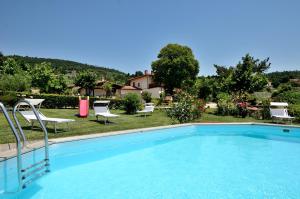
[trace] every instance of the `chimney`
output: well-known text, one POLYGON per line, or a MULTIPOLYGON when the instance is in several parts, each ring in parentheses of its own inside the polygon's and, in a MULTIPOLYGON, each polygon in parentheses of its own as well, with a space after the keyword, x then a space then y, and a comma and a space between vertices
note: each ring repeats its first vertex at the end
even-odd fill
POLYGON ((147 69, 146 71, 145 69, 144 74, 144 75, 148 75, 149 74, 147 69))

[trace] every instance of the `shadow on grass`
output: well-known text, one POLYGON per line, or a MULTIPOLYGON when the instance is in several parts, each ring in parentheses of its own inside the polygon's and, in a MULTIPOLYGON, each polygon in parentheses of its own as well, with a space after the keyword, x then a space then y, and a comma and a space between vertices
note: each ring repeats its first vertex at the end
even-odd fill
MULTIPOLYGON (((101 124, 105 125, 105 120, 89 120, 89 121, 101 124)), ((116 123, 108 120, 107 122, 106 120, 106 123, 107 125, 112 124, 116 124, 116 123)))
POLYGON ((134 117, 138 117, 145 118, 153 115, 137 115, 134 117))
MULTIPOLYGON (((71 131, 71 128, 69 126, 66 130, 66 128, 57 128, 56 133, 54 127, 52 127, 46 126, 47 132, 50 133, 56 134, 60 133, 64 133, 70 131, 71 131), (68 129, 70 128, 70 130, 68 129)), ((34 131, 37 132, 43 132, 42 128, 38 126, 32 126, 34 127, 28 126, 22 127, 23 130, 34 132, 34 131)))

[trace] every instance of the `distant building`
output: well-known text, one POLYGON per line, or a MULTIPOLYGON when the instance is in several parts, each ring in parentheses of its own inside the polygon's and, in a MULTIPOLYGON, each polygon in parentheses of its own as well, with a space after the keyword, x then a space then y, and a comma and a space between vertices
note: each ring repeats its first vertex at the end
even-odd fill
POLYGON ((130 93, 135 93, 139 95, 141 95, 142 89, 130 86, 124 86, 119 89, 117 89, 116 94, 116 96, 118 96, 122 97, 127 94, 130 93))
MULTIPOLYGON (((160 86, 155 83, 153 79, 153 74, 149 73, 146 69, 143 76, 136 77, 129 79, 129 85, 120 85, 112 83, 112 90, 111 95, 113 96, 122 97, 128 93, 136 93, 140 95, 144 91, 146 91, 150 93, 153 98, 159 98, 162 91, 164 91, 163 87, 160 86)), ((97 81, 95 88, 91 90, 87 90, 84 88, 79 88, 78 91, 80 95, 87 95, 97 97, 104 97, 106 96, 106 92, 102 85, 109 81, 103 80, 99 80, 101 81, 97 81)))
MULTIPOLYGON (((96 96, 100 97, 104 97, 106 96, 106 92, 102 85, 109 81, 103 80, 99 81, 97 81, 96 86, 95 85, 94 89, 88 91, 84 88, 79 88, 79 94, 82 95, 87 95, 96 97, 96 96)), ((117 91, 117 90, 122 88, 122 86, 117 84, 112 83, 112 90, 111 94, 112 96, 116 95, 117 91)))
MULTIPOLYGON (((141 95, 141 93, 142 89, 126 85, 124 86, 112 83, 112 87, 111 96, 113 96, 122 97, 128 93, 136 93, 140 95, 141 95)), ((88 89, 88 91, 84 88, 79 88, 79 94, 82 95, 87 95, 97 97, 106 97, 106 92, 104 88, 103 87, 106 82, 109 82, 105 80, 100 80, 102 81, 97 81, 95 88, 89 91, 88 89)))
POLYGON ((146 69, 143 76, 136 77, 129 79, 129 85, 134 88, 141 89, 142 91, 146 91, 150 93, 151 93, 153 98, 159 98, 162 91, 164 91, 163 87, 154 82, 153 75, 153 74, 148 72, 146 69))

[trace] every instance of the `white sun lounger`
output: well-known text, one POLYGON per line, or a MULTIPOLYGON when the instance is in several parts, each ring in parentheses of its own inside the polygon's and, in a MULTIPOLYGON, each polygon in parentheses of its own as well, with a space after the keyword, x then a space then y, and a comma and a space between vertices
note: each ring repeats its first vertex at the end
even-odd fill
MULTIPOLYGON (((76 121, 72 119, 55 118, 51 118, 47 117, 40 112, 38 112, 41 119, 45 124, 46 126, 49 123, 54 123, 54 129, 56 134, 57 132, 57 124, 60 123, 67 123, 76 121)), ((32 124, 32 128, 34 122, 38 120, 33 112, 34 111, 19 111, 20 113, 26 120, 32 124)))
MULTIPOLYGON (((37 99, 25 98, 23 99, 27 101, 39 110, 41 106, 42 102, 46 99, 37 99)), ((24 106, 28 107, 28 104, 27 103, 23 103, 23 102, 18 105, 20 106, 24 106)))
POLYGON ((144 113, 145 118, 147 114, 148 113, 152 113, 153 112, 155 107, 152 105, 146 105, 144 109, 140 111, 136 111, 139 113, 144 113))
POLYGON ((108 106, 109 102, 110 101, 95 101, 94 103, 94 107, 95 115, 97 119, 98 122, 98 116, 103 116, 105 118, 104 123, 106 124, 108 122, 108 118, 116 117, 120 116, 115 114, 110 113, 108 106))
POLYGON ((288 108, 288 103, 282 102, 271 102, 270 105, 270 114, 272 119, 283 120, 290 120, 292 123, 292 120, 295 118, 288 114, 287 106, 288 108))

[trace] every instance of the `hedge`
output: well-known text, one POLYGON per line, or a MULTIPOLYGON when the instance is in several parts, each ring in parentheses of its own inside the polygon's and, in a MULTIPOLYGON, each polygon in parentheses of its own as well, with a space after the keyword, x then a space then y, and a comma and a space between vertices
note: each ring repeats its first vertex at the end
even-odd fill
MULTIPOLYGON (((6 106, 12 107, 18 100, 25 98, 44 99, 46 100, 42 103, 42 108, 72 108, 78 108, 79 102, 78 96, 56 95, 58 94, 44 94, 28 95, 17 93, 10 93, 0 94, 0 102, 4 103, 5 107, 6 106)), ((93 102, 96 100, 109 100, 110 104, 109 105, 111 109, 122 109, 123 107, 123 100, 121 99, 103 99, 92 97, 90 97, 90 108, 94 107, 93 106, 93 102)))

